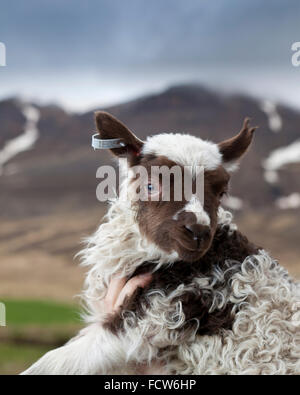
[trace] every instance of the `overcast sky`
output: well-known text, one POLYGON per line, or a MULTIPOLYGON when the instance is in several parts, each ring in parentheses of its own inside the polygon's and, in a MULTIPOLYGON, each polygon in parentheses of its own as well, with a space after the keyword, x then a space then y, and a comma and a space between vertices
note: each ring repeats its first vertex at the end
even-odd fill
POLYGON ((256 96, 274 99, 300 107, 300 68, 293 67, 291 61, 291 44, 300 40, 300 0, 292 0, 117 0, 0 0, 0 40, 7 46, 7 67, 0 67, 0 98, 12 95, 20 95, 32 99, 61 104, 71 109, 80 110, 123 101, 145 94, 159 91, 170 85, 187 82, 196 82, 219 89, 249 93, 256 96))

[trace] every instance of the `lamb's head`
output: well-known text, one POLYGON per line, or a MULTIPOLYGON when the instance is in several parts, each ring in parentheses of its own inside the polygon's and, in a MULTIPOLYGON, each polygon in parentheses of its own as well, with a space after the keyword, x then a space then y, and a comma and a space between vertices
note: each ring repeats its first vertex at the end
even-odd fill
POLYGON ((244 122, 242 130, 233 138, 217 144, 184 134, 160 134, 150 137, 144 142, 137 138, 126 126, 109 114, 104 112, 96 112, 96 122, 99 133, 101 139, 122 139, 124 147, 110 149, 116 157, 126 157, 130 175, 127 180, 128 193, 132 209, 136 210, 136 218, 141 234, 165 252, 171 254, 177 253, 179 259, 188 262, 193 262, 205 255, 212 243, 218 224, 218 212, 222 196, 226 193, 230 177, 230 173, 251 144, 255 128, 250 128, 248 118, 244 122))

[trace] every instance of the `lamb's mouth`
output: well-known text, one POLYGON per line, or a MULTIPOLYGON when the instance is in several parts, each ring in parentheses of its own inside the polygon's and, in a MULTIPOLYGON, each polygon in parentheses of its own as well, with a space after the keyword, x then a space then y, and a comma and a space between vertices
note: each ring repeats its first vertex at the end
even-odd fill
POLYGON ((206 240, 200 240, 202 239, 198 240, 195 240, 196 244, 196 247, 194 243, 190 246, 183 245, 178 241, 177 240, 176 247, 176 251, 181 259, 185 261, 193 262, 198 260, 202 258, 207 252, 210 246, 210 242, 206 240))
POLYGON ((194 253, 200 253, 204 250, 206 251, 211 242, 211 238, 206 236, 204 237, 189 234, 188 237, 182 237, 184 238, 178 237, 173 239, 176 245, 178 245, 179 249, 183 249, 189 252, 194 253))

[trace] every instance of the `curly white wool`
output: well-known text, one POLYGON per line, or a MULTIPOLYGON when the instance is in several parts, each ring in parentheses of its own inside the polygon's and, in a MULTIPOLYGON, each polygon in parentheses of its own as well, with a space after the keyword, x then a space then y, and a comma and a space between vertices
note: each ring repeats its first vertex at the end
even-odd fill
POLYGON ((197 339, 193 342, 179 345, 177 357, 169 363, 170 372, 184 374, 300 374, 300 289, 299 284, 292 282, 286 271, 279 265, 265 252, 261 250, 260 255, 249 257, 243 262, 241 271, 234 274, 232 278, 232 293, 230 300, 234 302, 243 298, 248 301, 243 303, 243 307, 236 313, 232 330, 227 330, 220 336, 205 336, 197 339))

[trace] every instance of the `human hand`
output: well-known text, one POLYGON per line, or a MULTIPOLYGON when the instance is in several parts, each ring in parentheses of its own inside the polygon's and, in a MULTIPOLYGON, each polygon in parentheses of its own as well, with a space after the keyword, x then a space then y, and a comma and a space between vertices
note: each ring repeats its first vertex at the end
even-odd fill
POLYGON ((109 285, 107 293, 103 301, 103 306, 105 314, 113 314, 118 312, 122 305, 126 297, 132 296, 137 288, 139 287, 143 288, 151 282, 152 276, 149 272, 145 274, 139 275, 131 278, 128 282, 126 278, 114 277, 111 281, 109 285))

